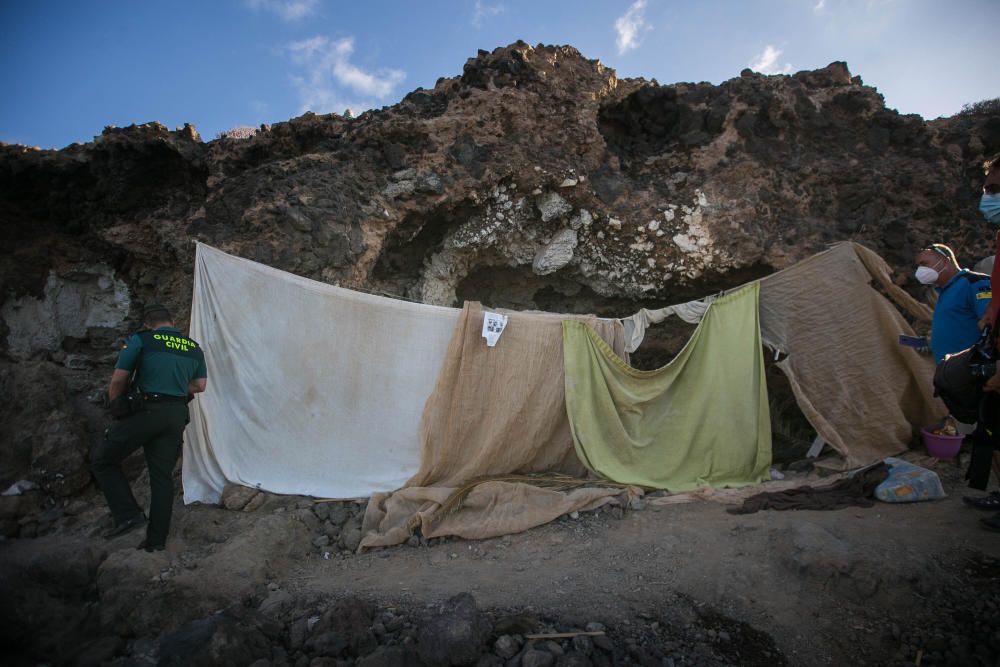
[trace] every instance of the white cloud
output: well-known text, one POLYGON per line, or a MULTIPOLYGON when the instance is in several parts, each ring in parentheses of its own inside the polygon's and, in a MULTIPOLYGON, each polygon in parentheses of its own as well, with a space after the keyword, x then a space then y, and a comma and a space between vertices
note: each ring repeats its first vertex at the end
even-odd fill
POLYGON ((646 24, 644 13, 646 6, 646 0, 636 0, 623 15, 617 18, 614 25, 617 36, 617 45, 619 54, 623 54, 638 47, 640 42, 640 33, 652 28, 646 24))
POLYGON ((314 13, 318 5, 319 0, 246 0, 246 5, 252 9, 269 11, 284 20, 290 22, 302 19, 314 13))
POLYGON ((472 25, 477 28, 481 28, 485 19, 499 15, 507 11, 503 4, 491 5, 484 4, 481 0, 476 0, 474 7, 474 11, 472 21, 472 25))
POLYGON ((779 74, 787 74, 791 72, 792 66, 789 62, 779 66, 778 61, 783 52, 772 45, 766 45, 764 51, 756 57, 754 61, 749 64, 750 69, 766 75, 779 74))
POLYGON ((375 72, 366 71, 349 61, 355 49, 353 37, 331 40, 322 35, 288 44, 287 49, 293 62, 300 67, 300 71, 291 77, 299 92, 303 111, 310 110, 318 113, 341 112, 348 107, 358 111, 370 108, 374 105, 374 100, 381 100, 391 95, 393 91, 405 78, 405 72, 397 69, 381 69, 375 72), (343 89, 353 98, 348 100, 343 89))
POLYGON ((813 9, 814 13, 820 13, 825 8, 826 0, 818 0, 815 5, 813 9))

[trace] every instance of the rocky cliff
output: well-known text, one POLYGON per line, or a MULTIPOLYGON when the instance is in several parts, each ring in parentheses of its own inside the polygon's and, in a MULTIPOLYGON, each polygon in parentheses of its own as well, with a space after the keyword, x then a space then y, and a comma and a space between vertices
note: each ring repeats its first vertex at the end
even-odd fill
POLYGON ((29 475, 53 494, 70 494, 88 483, 81 466, 101 423, 96 401, 122 338, 144 302, 167 302, 184 314, 190 301, 195 240, 317 280, 439 304, 475 299, 497 306, 624 315, 641 306, 660 305, 729 287, 789 265, 837 240, 853 239, 871 246, 893 263, 906 283, 914 251, 930 241, 948 241, 969 263, 987 253, 987 230, 976 209, 983 157, 1000 150, 1000 115, 970 114, 931 121, 887 109, 881 96, 841 63, 788 76, 764 76, 747 71, 720 85, 629 80, 571 48, 517 43, 468 59, 462 75, 410 93, 399 104, 353 118, 309 114, 237 137, 203 143, 192 126, 172 131, 157 123, 105 131, 91 143, 53 151, 0 144, 0 387, 5 398, 0 409, 0 487, 29 475))

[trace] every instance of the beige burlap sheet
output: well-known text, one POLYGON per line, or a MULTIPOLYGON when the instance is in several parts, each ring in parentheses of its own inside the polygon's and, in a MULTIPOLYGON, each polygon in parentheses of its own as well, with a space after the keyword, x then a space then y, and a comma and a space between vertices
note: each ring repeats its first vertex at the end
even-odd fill
POLYGON ((377 493, 370 498, 364 519, 361 548, 395 545, 407 540, 418 527, 424 537, 458 536, 467 539, 483 539, 520 532, 549 522, 565 514, 596 509, 608 503, 628 504, 633 498, 641 496, 641 490, 587 487, 565 492, 537 487, 529 484, 488 481, 476 486, 464 500, 459 510, 451 513, 438 513, 441 507, 455 489, 448 487, 423 487, 405 488, 391 494, 377 493))
POLYGON ((435 386, 425 406, 420 428, 421 464, 417 473, 405 484, 409 487, 455 486, 475 478, 515 473, 559 472, 583 477, 587 471, 575 454, 565 404, 562 339, 562 321, 569 319, 585 322, 619 355, 624 355, 624 336, 621 321, 570 315, 498 311, 508 315, 508 323, 495 347, 488 348, 481 334, 484 308, 476 301, 464 306, 435 386))
POLYGON ((860 467, 906 450, 917 427, 934 422, 948 411, 932 396, 933 360, 897 343, 899 334, 915 334, 899 310, 871 284, 876 282, 906 311, 919 318, 929 317, 929 310, 892 283, 890 269, 878 255, 857 243, 842 243, 761 280, 760 315, 763 343, 787 356, 777 364, 788 377, 800 409, 824 441, 843 456, 845 469, 860 467))
MULTIPOLYGON (((582 477, 588 473, 575 454, 565 403, 562 340, 562 320, 580 320, 590 325, 615 352, 625 357, 622 322, 589 316, 500 311, 508 316, 508 322, 495 347, 488 347, 482 336, 483 305, 470 301, 462 310, 435 386, 425 406, 420 432, 422 456, 419 471, 396 494, 373 496, 366 513, 362 548, 403 542, 418 525, 429 530, 428 516, 454 489, 471 480, 517 473, 556 472, 582 477)), ((492 535, 516 532, 550 521, 563 513, 594 507, 623 492, 613 489, 580 489, 566 494, 522 484, 487 484, 478 486, 459 510, 435 526, 434 535, 483 536, 484 525, 492 535)))

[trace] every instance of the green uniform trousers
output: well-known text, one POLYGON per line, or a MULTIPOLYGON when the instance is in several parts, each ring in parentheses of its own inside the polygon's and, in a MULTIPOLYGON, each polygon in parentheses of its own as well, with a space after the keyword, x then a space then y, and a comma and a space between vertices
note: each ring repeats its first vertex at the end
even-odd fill
POLYGON ((188 421, 188 409, 185 401, 147 403, 142 411, 114 422, 106 431, 105 437, 95 450, 92 459, 92 471, 106 498, 116 524, 138 517, 142 512, 122 471, 122 462, 139 447, 143 448, 150 476, 151 497, 147 533, 147 543, 153 545, 165 545, 171 518, 173 502, 173 471, 182 450, 183 431, 188 421))

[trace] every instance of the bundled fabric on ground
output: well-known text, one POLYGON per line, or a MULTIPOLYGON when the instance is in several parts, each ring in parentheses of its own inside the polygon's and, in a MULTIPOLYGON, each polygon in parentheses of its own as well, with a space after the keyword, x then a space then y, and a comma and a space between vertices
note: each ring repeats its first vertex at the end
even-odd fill
POLYGON ((186 433, 183 464, 184 502, 217 502, 227 481, 273 492, 335 498, 361 497, 398 488, 420 468, 419 421, 440 369, 460 311, 373 296, 316 282, 198 245, 190 335, 204 347, 208 369, 208 390, 192 403, 191 422, 186 433))
MULTIPOLYGON (((464 306, 433 392, 427 402, 420 430, 422 453, 420 469, 407 484, 409 488, 390 497, 378 495, 369 501, 362 547, 401 543, 419 526, 429 531, 427 519, 456 488, 474 479, 515 473, 554 472, 583 476, 586 470, 574 452, 565 403, 563 374, 562 321, 568 319, 583 322, 594 328, 604 342, 624 356, 623 327, 619 321, 583 316, 503 311, 509 319, 495 347, 488 347, 482 336, 484 310, 478 302, 464 306)), ((591 507, 595 501, 592 492, 563 494, 522 484, 495 484, 477 486, 460 511, 436 528, 434 534, 479 535, 501 535, 544 523, 566 512, 591 507), (515 500, 518 507, 505 512, 500 508, 515 500), (553 493, 564 498, 556 503, 553 493)), ((603 490, 597 497, 608 498, 620 494, 620 490, 603 490)))
POLYGON ((631 498, 641 496, 641 491, 616 488, 584 487, 566 492, 538 487, 530 484, 487 480, 470 491, 455 512, 441 510, 457 489, 450 487, 419 487, 405 488, 391 494, 376 493, 369 500, 363 523, 361 548, 396 545, 404 542, 418 529, 425 538, 456 536, 468 539, 483 539, 520 532, 552 521, 570 512, 594 510, 609 503, 627 504, 631 498))
MULTIPOLYGON (((858 244, 847 241, 760 280, 760 323, 763 342, 782 358, 777 364, 789 379, 799 407, 822 439, 842 455, 845 468, 861 467, 907 449, 915 426, 933 423, 947 411, 932 395, 933 361, 897 343, 899 334, 913 335, 913 329, 892 302, 917 319, 930 320, 931 310, 893 283, 888 265, 874 252, 858 244)), ((634 315, 629 322, 629 350, 634 350, 641 342, 647 326, 677 312, 677 306, 634 315)), ((685 319, 694 318, 704 301, 684 305, 685 319)))
POLYGON ((685 491, 704 486, 736 486, 758 483, 769 478, 768 470, 771 460, 771 432, 757 307, 758 285, 754 283, 714 300, 688 343, 668 365, 650 372, 632 368, 583 322, 563 322, 563 349, 565 361, 566 405, 577 454, 590 470, 617 482, 673 491, 685 491))
POLYGON ((829 511, 843 509, 849 507, 872 507, 876 503, 872 499, 877 487, 885 481, 889 474, 889 466, 884 463, 879 463, 840 480, 834 484, 823 488, 804 486, 785 490, 760 493, 744 500, 742 505, 726 509, 729 514, 750 514, 769 509, 781 511, 792 510, 806 510, 829 511))

